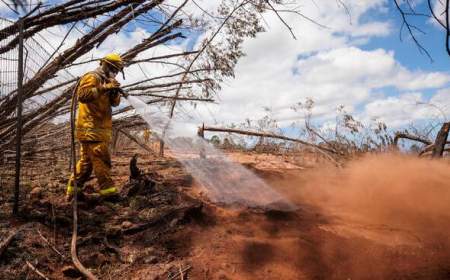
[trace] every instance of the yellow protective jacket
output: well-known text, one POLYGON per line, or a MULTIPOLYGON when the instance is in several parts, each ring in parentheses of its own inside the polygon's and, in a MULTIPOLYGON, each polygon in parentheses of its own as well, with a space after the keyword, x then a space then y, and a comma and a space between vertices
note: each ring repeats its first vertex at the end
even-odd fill
POLYGON ((100 67, 95 70, 87 73, 81 78, 76 92, 78 99, 78 114, 76 122, 76 136, 79 141, 110 141, 112 134, 112 106, 118 106, 120 102, 120 94, 111 94, 102 90, 101 85, 108 79, 100 67))

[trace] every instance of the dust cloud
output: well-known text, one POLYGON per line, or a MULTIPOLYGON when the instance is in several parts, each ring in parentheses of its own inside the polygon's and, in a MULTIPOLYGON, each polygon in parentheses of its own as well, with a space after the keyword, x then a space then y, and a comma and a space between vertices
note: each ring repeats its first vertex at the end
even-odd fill
POLYGON ((291 180, 286 189, 292 199, 319 207, 326 215, 334 215, 341 219, 350 220, 384 227, 392 230, 399 229, 410 231, 426 239, 433 237, 450 244, 449 232, 450 228, 450 165, 448 161, 421 159, 409 156, 395 155, 371 155, 351 162, 344 169, 330 168, 321 168, 307 172, 297 180, 291 180))
MULTIPOLYGON (((256 170, 266 183, 299 207, 294 212, 268 211, 263 214, 244 210, 238 214, 222 211, 216 212, 218 223, 196 235, 195 245, 202 254, 194 258, 194 262, 220 272, 224 263, 231 264, 225 279, 443 279, 450 279, 450 174, 450 162, 422 159, 406 156, 385 154, 368 156, 352 161, 341 169, 323 166, 308 170, 256 170)), ((219 279, 219 275, 207 279, 219 279)))

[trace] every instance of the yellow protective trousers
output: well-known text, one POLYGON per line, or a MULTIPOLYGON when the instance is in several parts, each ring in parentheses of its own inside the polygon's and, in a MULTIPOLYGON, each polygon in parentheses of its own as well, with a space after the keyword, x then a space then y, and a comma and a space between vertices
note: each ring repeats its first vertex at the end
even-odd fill
MULTIPOLYGON (((105 196, 115 194, 118 192, 111 178, 111 160, 109 151, 108 142, 88 142, 82 141, 80 144, 80 158, 76 165, 77 183, 78 190, 81 191, 85 182, 90 178, 92 172, 93 170, 100 189, 99 194, 105 196)), ((72 174, 67 187, 67 194, 73 194, 74 190, 73 187, 74 175, 72 174)))

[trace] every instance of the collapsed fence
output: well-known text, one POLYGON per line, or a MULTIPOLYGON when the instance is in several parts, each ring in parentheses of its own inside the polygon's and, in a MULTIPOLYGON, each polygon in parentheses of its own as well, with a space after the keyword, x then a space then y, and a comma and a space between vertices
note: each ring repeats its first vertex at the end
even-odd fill
MULTIPOLYGON (((0 137, 0 144, 3 148, 0 154, 0 191, 3 192, 14 184, 14 203, 13 212, 18 213, 19 190, 32 185, 32 179, 35 178, 42 180, 49 175, 37 170, 35 162, 40 159, 33 156, 35 150, 45 147, 45 143, 38 143, 38 139, 39 135, 34 135, 22 143, 23 115, 26 115, 40 104, 45 102, 46 97, 43 96, 23 102, 22 97, 22 85, 31 79, 46 63, 51 56, 48 50, 52 50, 51 44, 45 40, 42 36, 38 36, 26 39, 23 38, 23 24, 19 19, 18 39, 18 44, 4 52, 0 56, 0 107, 3 111, 7 110, 11 111, 11 118, 2 120, 0 130, 2 135, 8 134, 10 137, 0 137), (16 106, 6 106, 15 94, 17 97, 17 102, 11 104, 16 106), (23 151, 21 150, 24 143, 27 149, 23 151), (16 145, 7 145, 8 143, 16 145)), ((49 84, 53 84, 58 83, 69 77, 73 77, 69 72, 65 71, 50 81, 49 84)), ((12 39, 7 36, 4 32, 0 32, 0 49, 10 43, 12 39)), ((16 23, 4 18, 0 18, 0 28, 2 30, 16 23)), ((46 160, 54 166, 57 166, 54 161, 58 159, 55 155, 45 155, 46 160)), ((57 168, 48 171, 49 173, 58 172, 57 168)), ((52 94, 59 94, 58 91, 52 94)), ((3 195, 3 199, 8 199, 3 195)), ((48 152, 54 152, 52 149, 48 152)))
MULTIPOLYGON (((224 78, 234 76, 233 68, 242 54, 240 45, 245 37, 253 37, 262 30, 257 19, 262 12, 274 10, 272 6, 246 0, 237 6, 223 7, 212 28, 213 32, 202 41, 187 49, 176 49, 157 53, 156 48, 187 38, 184 33, 188 29, 199 30, 198 22, 180 12, 189 1, 183 1, 175 7, 165 4, 163 0, 153 1, 133 0, 109 1, 81 0, 62 3, 46 7, 38 5, 21 20, 13 21, 0 18, 0 191, 8 189, 18 180, 24 185, 31 185, 33 177, 45 183, 50 178, 67 178, 69 158, 69 128, 67 122, 70 107, 68 103, 79 75, 71 74, 72 69, 81 65, 90 70, 94 68, 99 56, 92 53, 111 36, 129 27, 129 23, 151 25, 150 31, 137 43, 120 52, 125 61, 126 70, 143 74, 122 87, 130 94, 144 98, 146 103, 161 107, 160 113, 175 116, 174 112, 183 113, 176 105, 180 102, 214 102, 214 96, 224 78), (63 26, 59 45, 48 41, 40 32, 56 26, 63 26), (77 30, 79 37, 69 48, 60 48, 73 30, 77 30), (159 65, 160 74, 149 73, 141 69, 144 64, 159 65), (22 164, 20 176, 15 176, 16 164, 22 164), (215 40, 222 40, 214 46, 214 38, 223 30, 227 31, 215 40), (23 105, 22 117, 18 113, 17 105, 23 105), (23 67, 19 67, 21 49, 23 54, 23 67), (23 85, 23 95, 18 89, 21 80, 23 85), (23 69, 23 79, 19 77, 19 69, 23 69), (22 146, 17 139, 23 139, 22 146), (148 50, 154 51, 150 57, 148 50)), ((151 151, 133 132, 144 130, 145 122, 133 115, 131 106, 123 106, 113 111, 114 127, 113 147, 118 135, 136 143, 144 149, 151 151)), ((340 154, 341 144, 302 141, 314 149, 333 155, 340 154)), ((444 153, 448 130, 440 134, 439 150, 432 154, 438 156, 444 153)), ((280 140, 293 141, 289 137, 278 135, 280 140)), ((270 137, 277 135, 262 134, 256 137, 270 137)))
MULTIPOLYGON (((186 38, 185 34, 200 29, 209 22, 196 20, 182 10, 188 4, 187 0, 174 6, 162 0, 137 0, 115 1, 82 0, 44 5, 39 3, 20 19, 13 21, 2 18, 0 29, 1 86, 0 99, 0 181, 2 190, 10 190, 14 181, 21 185, 36 184, 32 182, 34 173, 43 179, 67 177, 69 132, 67 121, 70 108, 70 98, 79 76, 69 73, 75 68, 84 73, 95 68, 100 56, 94 52, 107 40, 120 32, 143 33, 139 41, 125 47, 120 53, 125 62, 126 72, 130 70, 140 74, 122 87, 131 95, 141 96, 145 102, 162 108, 161 113, 173 116, 179 112, 177 102, 211 102, 222 78, 232 76, 237 59, 242 55, 240 47, 244 37, 252 37, 258 29, 257 14, 262 12, 261 6, 250 2, 228 9, 218 9, 222 22, 214 22, 215 32, 193 45, 185 46, 179 42, 186 38), (56 34, 51 42, 47 42, 45 32, 58 27, 61 34, 56 34), (222 41, 215 45, 213 41, 223 28, 227 30, 225 36, 219 36, 222 41), (244 29, 233 30, 234 22, 243 23, 244 29), (148 63, 158 71, 143 71, 148 63), (70 46, 64 46, 68 37, 75 38, 70 46), (14 167, 17 163, 22 171, 16 175, 14 167), (19 78, 19 68, 23 71, 23 78, 19 78), (23 50, 23 62, 18 56, 23 50), (22 84, 22 90, 18 90, 20 80, 22 84), (71 34, 74 29, 78 35, 71 34), (21 60, 23 67, 18 67, 21 60), (23 109, 20 115, 20 105, 23 109)), ((128 131, 141 129, 143 121, 133 115, 131 106, 122 106, 114 110, 114 134, 137 140, 128 131)), ((10 202, 9 196, 3 195, 1 199, 10 202)))

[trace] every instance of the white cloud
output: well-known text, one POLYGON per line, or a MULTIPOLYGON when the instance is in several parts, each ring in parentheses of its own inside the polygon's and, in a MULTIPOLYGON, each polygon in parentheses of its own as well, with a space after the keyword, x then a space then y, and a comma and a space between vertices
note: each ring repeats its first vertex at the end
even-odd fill
POLYGON ((384 98, 382 93, 385 87, 394 87, 399 91, 438 88, 450 82, 450 76, 444 73, 427 73, 419 71, 410 71, 395 61, 393 53, 380 49, 369 51, 365 51, 355 47, 349 47, 344 45, 339 48, 323 51, 296 61, 295 51, 290 58, 285 52, 277 53, 278 47, 266 48, 266 55, 262 55, 258 49, 255 53, 247 49, 248 55, 239 63, 237 68, 236 79, 230 82, 221 92, 222 105, 215 110, 215 118, 227 123, 242 121, 247 118, 256 119, 264 115, 263 106, 272 107, 277 120, 285 120, 284 124, 303 116, 289 107, 310 96, 315 102, 313 113, 316 118, 325 120, 334 118, 337 105, 347 105, 347 111, 351 112, 361 104, 369 102, 364 113, 371 117, 383 116, 389 113, 393 116, 387 120, 393 125, 404 123, 405 115, 410 114, 412 119, 416 119, 433 114, 420 110, 416 113, 416 99, 424 101, 415 94, 407 92, 403 94, 401 98, 384 98), (379 108, 389 107, 393 111, 380 111, 379 108), (409 108, 405 108, 406 104, 410 104, 409 108))
MULTIPOLYGON (((435 106, 435 102, 444 96, 434 96, 430 102, 428 102, 421 93, 414 93, 406 93, 399 96, 391 97, 372 101, 365 105, 365 109, 363 113, 363 118, 375 118, 383 121, 387 123, 392 127, 399 127, 422 120, 433 119, 443 119, 445 112, 440 108, 435 106)), ((445 103, 449 104, 448 95, 445 103)))
POLYGON ((379 49, 371 51, 365 51, 355 47, 344 47, 319 54, 304 60, 300 60, 298 64, 299 75, 302 81, 309 83, 323 84, 330 83, 350 83, 354 85, 359 84, 369 88, 376 88, 380 87, 393 86, 403 90, 416 90, 430 88, 435 88, 443 86, 450 81, 450 75, 444 73, 432 72, 428 73, 420 71, 410 71, 395 61, 394 54, 383 49, 379 49))
POLYGON ((442 115, 445 120, 446 121, 450 121, 450 88, 440 89, 429 101, 429 104, 433 107, 442 115))
POLYGON ((390 34, 392 30, 392 26, 391 23, 387 22, 371 22, 369 23, 363 24, 358 27, 352 34, 354 36, 377 36, 381 37, 386 36, 390 34))
POLYGON ((303 10, 319 22, 328 26, 333 26, 333 29, 323 29, 290 15, 286 21, 293 27, 298 40, 292 40, 288 32, 275 16, 268 14, 263 17, 269 24, 268 31, 244 43, 244 50, 247 55, 238 64, 236 70, 236 79, 229 81, 220 93, 221 105, 210 108, 212 113, 205 109, 201 110, 203 120, 207 122, 239 123, 247 119, 258 119, 265 115, 262 107, 271 107, 277 120, 285 120, 285 125, 295 118, 299 119, 303 116, 289 107, 308 97, 315 99, 314 116, 323 121, 334 119, 336 107, 341 104, 346 105, 348 111, 365 118, 383 115, 383 111, 376 108, 391 107, 392 112, 386 109, 385 113, 392 113, 388 125, 396 126, 408 119, 414 120, 434 116, 433 112, 423 106, 415 106, 415 98, 425 102, 423 97, 411 92, 425 90, 438 89, 447 85, 450 81, 450 75, 446 73, 411 70, 402 65, 395 59, 393 51, 382 49, 368 51, 358 48, 361 41, 366 42, 374 36, 385 36, 391 33, 391 24, 374 21, 360 23, 361 16, 368 11, 385 12, 387 1, 347 1, 352 17, 351 25, 344 9, 337 8, 335 0, 318 2, 319 7, 309 6, 303 10), (385 98, 383 93, 387 87, 401 93, 400 97, 385 98), (359 108, 365 108, 361 113, 359 108))
MULTIPOLYGON (((434 114, 430 108, 418 110, 414 103, 428 101, 418 91, 444 87, 450 80, 448 73, 419 71, 408 69, 397 62, 392 51, 381 49, 367 51, 357 47, 368 42, 372 37, 389 35, 393 29, 391 23, 374 20, 362 22, 361 17, 368 12, 384 12, 389 2, 385 0, 345 0, 350 16, 346 13, 346 9, 340 6, 338 1, 305 1, 300 10, 306 15, 329 28, 322 28, 294 14, 283 14, 289 25, 293 27, 297 40, 293 40, 287 29, 273 13, 263 14, 264 21, 268 23, 267 31, 244 43, 244 51, 247 55, 240 60, 236 68, 236 79, 226 81, 219 95, 220 105, 209 105, 199 104, 195 112, 187 105, 177 106, 177 111, 189 110, 194 117, 193 123, 212 123, 216 121, 228 124, 232 122, 243 122, 246 118, 257 119, 267 114, 261 107, 271 107, 277 120, 284 120, 285 124, 295 119, 303 118, 302 114, 293 111, 290 106, 311 96, 315 102, 314 115, 326 122, 335 117, 335 107, 345 104, 350 112, 357 112, 362 107, 362 118, 382 116, 395 125, 403 124, 405 120, 425 118, 434 114), (384 98, 383 91, 385 87, 392 87, 403 93, 399 96, 384 98)), ((114 34, 100 46, 77 60, 82 61, 95 57, 100 57, 109 52, 123 52, 151 34, 147 31, 139 28, 131 32, 114 34)), ((180 70, 172 66, 148 63, 126 69, 127 84, 144 78, 157 76, 180 70)), ((145 52, 139 57, 148 57, 181 51, 185 49, 185 45, 159 46, 145 52)), ((66 27, 56 27, 44 34, 52 42, 59 42, 65 34, 66 27)), ((438 102, 450 108, 448 102, 450 89, 440 91, 429 102, 438 102)), ((79 75, 96 67, 97 62, 69 69, 75 75, 79 75)), ((68 39, 63 49, 72 46, 80 35, 75 32, 68 39)), ((199 15, 203 12, 191 3, 184 10, 199 15)), ((218 1, 209 1, 203 0, 201 5, 217 5, 218 1)), ((182 0, 173 0, 167 3, 176 3, 182 0)))

